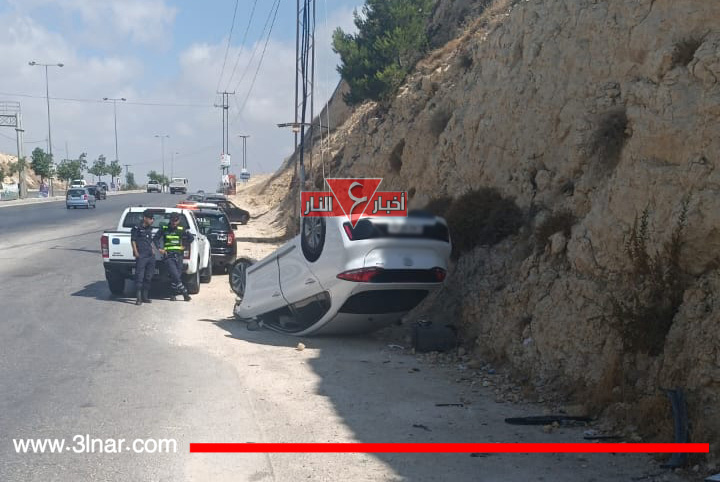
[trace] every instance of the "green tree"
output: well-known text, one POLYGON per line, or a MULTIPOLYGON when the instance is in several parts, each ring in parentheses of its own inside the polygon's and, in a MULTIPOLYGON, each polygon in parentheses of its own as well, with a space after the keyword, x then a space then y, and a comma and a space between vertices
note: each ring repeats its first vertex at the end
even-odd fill
POLYGON ((109 165, 107 171, 108 174, 111 175, 111 181, 113 184, 116 178, 119 180, 119 178, 122 173, 122 166, 120 165, 118 160, 113 160, 109 165))
POLYGON ((41 148, 37 147, 32 152, 30 166, 36 174, 40 176, 42 183, 45 179, 54 177, 55 167, 53 163, 52 154, 48 154, 41 148))
POLYGON ((340 27, 333 33, 333 50, 341 56, 341 63, 337 70, 350 87, 350 91, 345 97, 345 101, 351 105, 360 103, 366 100, 379 100, 387 98, 395 92, 419 58, 424 54, 428 46, 427 23, 435 0, 367 0, 362 9, 362 13, 354 12, 354 22, 358 30, 356 34, 347 34, 340 27))
POLYGON ((0 165, 0 182, 1 184, 4 180, 7 174, 8 174, 6 166, 2 165, 0 165))
POLYGON ((134 177, 134 173, 130 172, 129 171, 126 175, 126 189, 129 190, 137 189, 137 185, 134 177))
POLYGON ((86 154, 83 153, 78 159, 64 159, 57 165, 57 175, 59 179, 63 180, 67 183, 74 179, 82 178, 82 172, 87 168, 86 154))
POLYGON ((93 163, 92 167, 88 169, 88 172, 94 176, 97 176, 100 181, 102 180, 102 176, 108 173, 108 167, 106 161, 106 157, 101 154, 93 163))
POLYGON ((148 172, 147 176, 149 180, 158 182, 162 185, 166 185, 169 184, 169 178, 163 175, 158 173, 154 170, 152 170, 148 172))

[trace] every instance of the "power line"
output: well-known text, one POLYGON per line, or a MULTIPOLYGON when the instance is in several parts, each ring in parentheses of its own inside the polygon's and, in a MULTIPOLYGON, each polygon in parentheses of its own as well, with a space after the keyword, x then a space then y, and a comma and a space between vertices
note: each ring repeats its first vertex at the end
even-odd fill
MULTIPOLYGON (((213 106, 210 104, 192 104, 170 103, 147 101, 129 101, 124 104, 131 105, 147 106, 168 107, 199 107, 206 108, 213 106)), ((81 98, 50 97, 50 100, 69 102, 92 103, 103 103, 104 101, 99 99, 81 98)), ((0 96, 17 97, 40 99, 46 99, 46 96, 41 96, 29 94, 0 92, 0 96)))
POLYGON ((235 0, 235 4, 233 12, 232 21, 227 43, 225 51, 223 63, 220 75, 217 84, 216 91, 219 91, 220 86, 222 78, 224 74, 225 68, 230 47, 231 43, 232 35, 234 30, 235 22, 239 1, 240 0, 235 0))
POLYGON ((225 90, 228 90, 230 85, 232 82, 240 60, 243 48, 247 39, 247 36, 254 17, 255 10, 257 5, 257 0, 254 0, 253 4, 246 28, 241 42, 239 48, 236 60, 225 90))
MULTIPOLYGON (((240 86, 248 73, 259 48, 260 42, 256 43, 252 53, 248 61, 238 82, 233 90, 237 91, 240 86)), ((259 40, 261 40, 267 29, 272 20, 274 24, 273 15, 273 8, 275 8, 275 15, 277 15, 277 11, 279 6, 280 0, 275 0, 268 14, 267 18, 260 35, 259 40)))
POLYGON ((257 77, 262 66, 263 61, 270 38, 277 16, 281 0, 277 0, 275 6, 275 11, 272 20, 261 55, 260 59, 250 86, 250 87, 237 115, 233 120, 234 123, 243 112, 245 107, 254 87, 257 77))

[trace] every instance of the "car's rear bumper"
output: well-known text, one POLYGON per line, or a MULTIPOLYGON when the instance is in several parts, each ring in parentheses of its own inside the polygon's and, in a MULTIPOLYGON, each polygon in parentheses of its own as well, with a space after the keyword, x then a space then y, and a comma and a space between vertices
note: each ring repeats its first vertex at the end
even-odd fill
MULTIPOLYGON (((135 270, 136 261, 114 261, 112 262, 104 262, 104 268, 106 275, 119 276, 128 279, 135 279, 135 270)), ((153 277, 153 281, 158 280, 169 280, 169 273, 167 267, 167 265, 164 261, 160 260, 155 264, 156 273, 153 277)), ((183 264, 183 273, 188 272, 188 265, 185 261, 183 264)))
POLYGON ((91 206, 92 202, 88 200, 66 200, 66 206, 73 207, 86 207, 91 206))
POLYGON ((234 263, 236 259, 236 252, 224 252, 226 253, 218 252, 212 252, 211 257, 212 265, 215 267, 226 267, 234 263))

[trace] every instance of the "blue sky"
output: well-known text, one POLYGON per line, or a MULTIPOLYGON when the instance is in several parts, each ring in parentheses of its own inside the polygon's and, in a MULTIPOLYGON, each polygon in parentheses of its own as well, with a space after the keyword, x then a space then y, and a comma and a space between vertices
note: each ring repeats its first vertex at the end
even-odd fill
MULTIPOLYGON (((261 35, 274 1, 240 0, 223 77, 220 78, 235 4, 234 0, 197 1, 181 0, 1 0, 0 5, 0 28, 5 32, 0 47, 0 68, 4 74, 0 86, 0 100, 20 101, 25 125, 26 154, 36 146, 47 147, 47 120, 44 70, 26 65, 31 59, 40 62, 63 62, 66 67, 49 69, 53 150, 56 161, 65 157, 66 147, 71 158, 85 151, 91 160, 102 154, 114 159, 112 105, 101 102, 102 97, 127 97, 128 103, 118 105, 118 147, 121 164, 129 163, 139 182, 150 169, 162 170, 162 152, 156 134, 170 134, 164 153, 166 174, 170 174, 170 160, 174 158, 174 174, 188 177, 196 188, 214 188, 218 178, 221 141, 221 114, 211 103, 217 102, 216 87, 237 91, 230 110, 233 170, 240 169, 240 142, 235 135, 248 133, 248 164, 252 172, 272 172, 292 150, 292 134, 278 129, 274 124, 292 120, 294 90, 295 0, 282 0, 266 54, 251 92, 250 87, 265 40, 261 35), (149 106, 142 103, 196 104, 192 106, 149 106), (238 67, 233 78, 229 77, 236 63, 238 67), (255 14, 249 23, 254 2, 255 14), (240 44, 247 29, 246 42, 240 44)), ((351 30, 353 9, 361 7, 362 0, 316 0, 317 22, 316 104, 323 102, 337 83, 337 58, 330 50, 330 35, 337 26, 351 30)), ((0 151, 15 155, 14 131, 0 131, 0 151)))

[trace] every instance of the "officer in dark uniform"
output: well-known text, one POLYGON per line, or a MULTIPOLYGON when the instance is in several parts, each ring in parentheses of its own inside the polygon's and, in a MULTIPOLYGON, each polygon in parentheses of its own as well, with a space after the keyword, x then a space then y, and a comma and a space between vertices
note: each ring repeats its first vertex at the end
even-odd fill
POLYGON ((131 233, 131 242, 135 259, 136 257, 135 275, 135 279, 137 294, 136 305, 140 305, 144 302, 151 303, 149 296, 149 291, 151 282, 155 269, 155 260, 152 230, 154 219, 153 213, 149 210, 143 211, 143 221, 138 225, 132 228, 131 233))
POLYGON ((183 264, 183 258, 185 247, 193 241, 194 235, 185 230, 179 223, 180 219, 180 214, 175 212, 170 215, 170 225, 164 225, 155 235, 154 239, 161 242, 161 246, 160 253, 166 256, 166 262, 171 281, 171 286, 174 291, 173 300, 177 294, 182 294, 185 301, 190 301, 191 299, 186 288, 182 282, 183 264))

